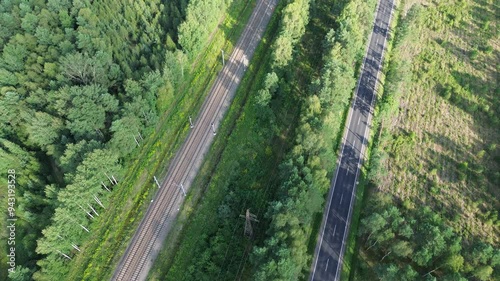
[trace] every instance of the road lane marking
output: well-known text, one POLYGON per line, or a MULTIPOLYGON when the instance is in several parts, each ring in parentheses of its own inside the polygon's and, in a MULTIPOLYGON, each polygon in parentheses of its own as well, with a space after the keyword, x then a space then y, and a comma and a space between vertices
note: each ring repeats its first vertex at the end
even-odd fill
POLYGON ((328 259, 326 265, 325 270, 326 272, 328 267, 329 261, 330 259, 328 259))
POLYGON ((343 195, 342 193, 339 205, 341 205, 343 200, 343 195))
POLYGON ((354 140, 353 143, 353 147, 355 147, 356 140, 354 140))
POLYGON ((359 125, 360 123, 360 117, 359 115, 357 124, 359 125))
POLYGON ((348 175, 349 171, 349 167, 347 167, 346 173, 346 177, 348 175))
POLYGON ((336 226, 338 225, 335 225, 333 235, 331 236, 335 236, 336 230, 336 226))

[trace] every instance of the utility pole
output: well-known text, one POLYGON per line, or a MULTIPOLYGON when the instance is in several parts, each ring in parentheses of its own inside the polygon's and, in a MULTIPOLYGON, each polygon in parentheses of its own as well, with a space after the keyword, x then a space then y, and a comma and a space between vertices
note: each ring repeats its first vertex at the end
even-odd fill
POLYGON ((136 146, 140 146, 140 145, 135 135, 133 137, 135 141, 135 143, 138 145, 136 146))
POLYGON ((256 222, 260 222, 257 219, 256 215, 252 214, 251 214, 249 209, 248 210, 247 208, 246 215, 241 215, 239 216, 246 219, 245 225, 245 229, 244 232, 245 236, 249 237, 249 238, 253 237, 253 231, 251 223, 252 221, 256 222))
POLYGON ((106 209, 102 203, 96 195, 93 195, 94 200, 103 208, 106 209))
POLYGON ((214 123, 211 124, 213 134, 215 137, 216 133, 215 128, 214 126, 214 123))
POLYGON ((66 258, 66 259, 71 260, 71 258, 67 255, 58 250, 56 250, 57 252, 66 258))
POLYGON ((176 185, 180 188, 184 196, 186 197, 186 193, 182 183, 180 184, 173 183, 176 185))
POLYGON ((222 48, 221 50, 222 54, 222 63, 224 67, 225 65, 224 56, 224 52, 222 48))
POLYGON ((109 193, 110 191, 107 187, 103 182, 102 180, 101 183, 102 185, 109 193))
POLYGON ((193 125, 191 116, 189 116, 190 127, 191 129, 194 128, 194 125, 193 125))
POLYGON ((161 187, 156 177, 157 176, 154 176, 154 180, 156 184, 158 187, 158 188, 162 188, 161 187))

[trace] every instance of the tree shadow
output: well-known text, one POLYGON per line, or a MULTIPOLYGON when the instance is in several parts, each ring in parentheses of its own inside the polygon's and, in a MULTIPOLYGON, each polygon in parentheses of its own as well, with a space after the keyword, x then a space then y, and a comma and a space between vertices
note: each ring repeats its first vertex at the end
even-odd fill
POLYGON ((467 21, 462 19, 460 23, 460 27, 453 26, 450 30, 457 37, 462 39, 466 47, 465 49, 441 38, 434 40, 445 49, 458 58, 460 62, 468 64, 479 71, 484 71, 487 66, 487 80, 493 81, 498 78, 497 70, 494 64, 491 63, 492 59, 498 61, 500 57, 500 53, 491 46, 489 40, 498 36, 498 32, 491 23, 496 21, 497 15, 499 8, 496 1, 488 2, 484 0, 473 0, 470 10, 470 20, 467 21))
POLYGON ((450 73, 453 80, 445 84, 438 82, 435 87, 435 91, 448 102, 474 117, 474 121, 478 127, 487 124, 496 126, 500 124, 500 120, 496 113, 496 112, 500 106, 500 101, 497 96, 499 92, 498 85, 494 85, 483 79, 482 78, 469 73, 461 72, 455 70, 450 73))
POLYGON ((491 49, 490 51, 491 46, 484 42, 475 43, 467 41, 468 43, 468 48, 464 49, 449 41, 443 40, 442 38, 438 38, 434 40, 440 46, 448 52, 456 57, 460 63, 465 63, 473 68, 478 71, 482 72, 486 74, 485 78, 489 81, 498 81, 498 74, 496 68, 496 64, 490 62, 497 60, 497 62, 500 58, 500 54, 497 50, 491 49))
MULTIPOLYGON (((438 151, 430 149, 425 153, 430 155, 429 159, 440 159, 440 164, 433 163, 434 167, 437 167, 441 169, 440 173, 441 175, 445 172, 451 176, 446 177, 442 176, 439 177, 442 182, 455 183, 463 181, 465 190, 469 191, 468 196, 473 197, 480 195, 486 198, 494 194, 496 199, 500 194, 500 190, 493 187, 496 186, 495 179, 488 170, 488 167, 484 167, 485 163, 475 152, 480 151, 484 146, 478 138, 474 140, 475 146, 467 148, 446 136, 442 134, 432 133, 426 133, 426 138, 436 144, 440 145, 443 151, 438 151), (470 186, 475 186, 480 187, 474 189, 470 186), (469 182, 474 182, 474 185, 470 185, 469 182), (456 155, 456 157, 449 156, 456 155), (461 180, 461 174, 463 175, 461 180)), ((496 169, 493 167, 489 167, 490 172, 496 169)))

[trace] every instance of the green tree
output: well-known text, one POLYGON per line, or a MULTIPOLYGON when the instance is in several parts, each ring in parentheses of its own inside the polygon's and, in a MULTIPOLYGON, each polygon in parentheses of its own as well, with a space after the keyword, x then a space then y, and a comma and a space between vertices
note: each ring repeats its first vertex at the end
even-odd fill
POLYGON ((59 119, 47 113, 43 112, 35 112, 34 116, 29 122, 28 130, 27 130, 30 142, 38 146, 47 151, 50 155, 54 153, 54 149, 51 145, 55 143, 58 139, 60 135, 61 130, 63 130, 63 122, 59 119))
POLYGON ((493 257, 494 251, 493 247, 490 245, 481 241, 478 242, 474 243, 473 246, 472 252, 470 255, 470 260, 474 262, 472 263, 475 265, 483 264, 483 265, 487 264, 492 257, 493 257))
POLYGON ((475 277, 482 281, 486 281, 489 280, 493 272, 493 268, 492 267, 487 265, 483 265, 474 270, 473 275, 475 277))
POLYGON ((279 78, 275 72, 269 72, 271 73, 267 73, 266 78, 265 76, 264 87, 265 89, 269 90, 270 93, 275 93, 278 87, 279 78))
POLYGON ((5 45, 2 52, 3 66, 9 71, 16 72, 24 70, 25 62, 27 56, 28 56, 29 52, 26 47, 22 44, 18 43, 14 40, 12 40, 7 44, 5 45))
POLYGON ((454 272, 458 272, 462 269, 464 262, 464 257, 459 254, 454 254, 449 256, 448 256, 445 261, 445 265, 452 271, 454 272))
POLYGON ((77 139, 90 138, 98 136, 105 128, 106 116, 107 113, 116 112, 118 106, 118 102, 114 97, 107 93, 103 87, 94 84, 87 86, 75 86, 63 89, 61 93, 61 98, 58 102, 57 107, 59 113, 68 119, 66 126, 77 139))
POLYGON ((16 266, 16 270, 14 272, 10 272, 9 275, 9 279, 13 281, 27 281, 32 280, 31 277, 32 273, 30 269, 22 266, 16 266))
POLYGON ((293 46, 293 42, 290 37, 284 36, 280 36, 275 41, 273 49, 274 49, 273 56, 273 63, 274 61, 273 67, 283 67, 289 63, 292 58, 293 46))
POLYGON ((98 148, 102 148, 103 145, 99 142, 95 140, 86 141, 88 140, 82 140, 76 143, 68 143, 65 149, 63 154, 60 158, 60 166, 66 178, 67 182, 71 182, 73 173, 76 169, 79 164, 85 159, 85 155, 93 150, 98 148))
POLYGON ((135 116, 131 115, 128 115, 118 120, 116 120, 112 123, 111 130, 113 134, 113 138, 110 142, 111 147, 118 152, 122 152, 124 156, 130 153, 136 146, 137 148, 137 143, 141 142, 139 135, 142 125, 139 119, 135 116))
POLYGON ((265 89, 262 89, 258 91, 255 101, 258 106, 263 107, 267 107, 272 97, 270 92, 269 91, 265 89))
POLYGON ((413 253, 413 249, 409 242, 399 240, 392 244, 391 249, 394 254, 399 257, 404 258, 408 257, 413 253))
POLYGON ((401 275, 400 270, 397 265, 393 264, 385 265, 387 264, 379 264, 376 268, 376 272, 379 279, 379 280, 390 281, 400 281, 401 279, 401 275))
POLYGON ((120 76, 119 66, 113 63, 111 55, 107 52, 99 51, 95 56, 91 56, 86 53, 84 54, 78 52, 69 54, 62 58, 60 62, 62 73, 76 84, 90 85, 91 84, 98 84, 107 88, 113 85, 118 77, 120 76))

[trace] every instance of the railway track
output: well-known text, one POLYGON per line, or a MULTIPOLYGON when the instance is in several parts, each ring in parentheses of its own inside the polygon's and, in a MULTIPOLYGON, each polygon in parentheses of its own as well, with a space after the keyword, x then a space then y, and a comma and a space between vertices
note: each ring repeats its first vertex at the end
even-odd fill
POLYGON ((227 110, 252 56, 263 34, 278 0, 257 0, 257 4, 241 36, 228 60, 216 80, 202 106, 193 128, 171 163, 167 174, 134 235, 111 280, 144 280, 161 247, 170 227, 170 221, 176 217, 180 206, 183 201, 183 195, 177 185, 182 184, 188 190, 215 136, 215 130, 219 125, 224 115, 227 110))

